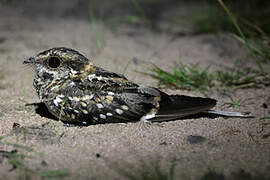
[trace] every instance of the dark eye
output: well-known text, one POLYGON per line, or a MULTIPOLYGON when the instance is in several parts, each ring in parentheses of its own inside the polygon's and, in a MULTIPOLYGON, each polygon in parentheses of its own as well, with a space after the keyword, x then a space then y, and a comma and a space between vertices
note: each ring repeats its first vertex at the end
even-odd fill
POLYGON ((50 57, 47 61, 48 66, 51 68, 58 68, 60 66, 61 62, 61 60, 57 57, 50 57))

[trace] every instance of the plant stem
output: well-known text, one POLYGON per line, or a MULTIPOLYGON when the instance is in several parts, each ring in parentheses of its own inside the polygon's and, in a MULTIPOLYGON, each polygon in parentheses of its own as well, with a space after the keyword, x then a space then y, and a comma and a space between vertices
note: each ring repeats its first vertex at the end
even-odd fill
POLYGON ((238 24, 236 19, 228 8, 223 2, 223 0, 217 0, 221 6, 222 6, 226 13, 229 17, 232 22, 240 35, 244 42, 244 43, 248 48, 255 60, 258 67, 263 74, 264 74, 264 72, 263 68, 256 55, 256 53, 252 47, 251 47, 247 41, 247 40, 239 25, 238 24))

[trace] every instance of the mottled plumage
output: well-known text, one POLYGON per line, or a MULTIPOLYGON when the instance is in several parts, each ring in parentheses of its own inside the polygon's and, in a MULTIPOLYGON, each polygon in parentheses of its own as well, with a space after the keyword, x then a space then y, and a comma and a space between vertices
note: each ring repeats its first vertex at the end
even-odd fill
POLYGON ((89 124, 94 123, 119 122, 154 120, 161 121, 171 120, 208 110, 217 104, 215 100, 207 98, 192 97, 176 95, 171 96, 155 88, 140 86, 130 81, 122 75, 113 72, 107 71, 94 65, 92 61, 88 59, 78 52, 68 48, 52 48, 26 60, 24 63, 33 65, 36 72, 34 80, 34 86, 41 101, 45 103, 49 110, 54 116, 59 117, 61 111, 61 120, 68 122, 80 122, 89 124))

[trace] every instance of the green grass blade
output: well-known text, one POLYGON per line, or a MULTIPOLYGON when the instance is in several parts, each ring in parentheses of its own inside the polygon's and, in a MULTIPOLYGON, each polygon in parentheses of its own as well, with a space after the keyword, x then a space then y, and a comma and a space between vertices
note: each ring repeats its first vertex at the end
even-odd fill
POLYGON ((231 12, 223 2, 223 0, 217 0, 221 6, 222 6, 226 13, 229 17, 236 28, 242 39, 244 44, 246 45, 253 56, 255 60, 258 67, 263 74, 264 74, 264 70, 256 54, 256 53, 255 49, 251 47, 251 46, 248 42, 243 32, 238 24, 238 23, 236 19, 231 12))
POLYGON ((44 171, 40 173, 41 178, 42 177, 55 178, 60 178, 65 177, 69 175, 68 172, 61 170, 47 170, 49 171, 44 171))

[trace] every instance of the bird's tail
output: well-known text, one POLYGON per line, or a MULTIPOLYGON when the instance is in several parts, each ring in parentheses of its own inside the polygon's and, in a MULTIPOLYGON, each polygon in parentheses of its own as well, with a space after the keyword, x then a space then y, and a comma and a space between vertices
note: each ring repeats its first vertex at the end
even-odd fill
POLYGON ((169 96, 167 95, 163 95, 161 99, 159 112, 156 114, 154 119, 151 120, 156 121, 166 121, 173 120, 190 115, 196 114, 202 112, 210 110, 210 109, 216 105, 216 100, 208 98, 194 97, 185 96, 181 95, 173 95, 169 96))
POLYGON ((174 120, 185 117, 190 115, 194 115, 200 113, 211 115, 221 116, 228 117, 234 117, 247 118, 254 117, 248 113, 236 112, 229 112, 217 110, 211 110, 216 104, 216 100, 209 98, 194 97, 178 95, 166 96, 167 95, 163 96, 160 103, 160 107, 159 111, 151 121, 167 121, 174 120))
POLYGON ((208 110, 202 113, 204 113, 211 114, 219 116, 230 117, 234 117, 247 118, 251 118, 255 116, 253 116, 248 112, 232 112, 228 111, 214 110, 208 110))

